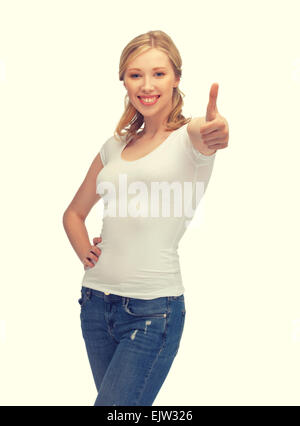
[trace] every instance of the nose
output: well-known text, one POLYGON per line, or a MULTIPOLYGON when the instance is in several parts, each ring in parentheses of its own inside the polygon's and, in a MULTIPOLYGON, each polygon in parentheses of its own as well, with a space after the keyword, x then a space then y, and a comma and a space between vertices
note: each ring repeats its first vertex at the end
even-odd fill
POLYGON ((141 91, 142 92, 145 94, 147 94, 151 95, 152 92, 154 92, 153 87, 152 78, 147 76, 143 79, 145 80, 142 80, 141 91))

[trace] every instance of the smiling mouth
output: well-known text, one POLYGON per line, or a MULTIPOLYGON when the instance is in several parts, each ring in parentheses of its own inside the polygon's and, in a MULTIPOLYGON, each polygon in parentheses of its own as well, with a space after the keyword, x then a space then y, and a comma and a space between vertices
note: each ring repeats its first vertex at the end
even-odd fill
POLYGON ((154 96, 144 97, 138 96, 138 97, 140 101, 143 105, 152 105, 156 103, 160 96, 161 95, 158 95, 154 96))

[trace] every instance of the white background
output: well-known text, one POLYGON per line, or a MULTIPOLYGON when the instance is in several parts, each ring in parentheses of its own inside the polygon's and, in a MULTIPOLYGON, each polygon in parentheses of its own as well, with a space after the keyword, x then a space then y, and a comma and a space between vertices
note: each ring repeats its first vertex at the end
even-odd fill
MULTIPOLYGON (((147 31, 160 29, 169 34, 181 53, 184 65, 180 89, 185 93, 183 114, 194 117, 205 115, 210 87, 215 82, 219 83, 218 108, 230 125, 229 147, 218 151, 212 176, 203 203, 205 215, 201 227, 187 229, 179 247, 187 313, 184 332, 178 354, 153 405, 300 405, 299 217, 299 96, 300 92, 299 1, 198 1, 153 0, 149 2, 40 0, 15 1, 9 0, 0 2, 0 51, 1 235, 0 364, 1 372, 0 405, 92 405, 97 396, 81 333, 78 301, 83 267, 68 240, 62 224, 62 215, 82 182, 93 159, 105 140, 111 136, 123 112, 126 90, 117 77, 121 51, 132 38, 147 31)), ((101 234, 101 201, 92 210, 86 222, 90 239, 101 234)))

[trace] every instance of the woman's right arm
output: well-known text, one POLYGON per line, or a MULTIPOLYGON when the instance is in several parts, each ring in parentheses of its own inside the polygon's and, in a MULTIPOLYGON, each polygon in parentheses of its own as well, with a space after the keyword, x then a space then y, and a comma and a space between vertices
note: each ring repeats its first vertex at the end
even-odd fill
POLYGON ((86 266, 94 266, 94 263, 86 259, 87 255, 91 259, 97 261, 101 251, 97 246, 92 246, 90 243, 88 233, 85 224, 85 220, 93 206, 98 202, 101 197, 96 192, 96 179, 103 166, 99 152, 94 159, 88 171, 84 180, 70 204, 65 211, 63 215, 63 225, 72 246, 82 263, 86 266), (93 248, 93 252, 89 251, 93 248))

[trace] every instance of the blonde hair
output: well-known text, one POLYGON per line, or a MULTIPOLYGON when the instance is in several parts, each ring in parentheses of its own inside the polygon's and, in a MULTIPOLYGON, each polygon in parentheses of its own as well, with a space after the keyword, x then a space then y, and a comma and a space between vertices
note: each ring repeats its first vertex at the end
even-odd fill
MULTIPOLYGON (((181 57, 179 52, 172 40, 165 32, 158 30, 145 33, 138 36, 131 40, 123 50, 121 55, 119 67, 119 77, 120 81, 124 81, 124 75, 128 65, 132 61, 139 55, 153 48, 158 49, 166 54, 169 58, 176 77, 181 77, 182 73, 181 67, 182 63, 181 57)), ((125 136, 125 141, 127 141, 137 134, 138 129, 142 126, 144 119, 143 115, 135 108, 129 100, 128 94, 126 94, 124 103, 125 109, 121 118, 114 132, 114 137, 120 141, 120 137, 125 136), (124 128, 126 133, 121 133, 124 128)), ((166 131, 172 131, 177 129, 191 120, 191 118, 186 118, 182 115, 183 99, 185 95, 177 86, 173 91, 172 103, 173 107, 167 120, 166 131)))

